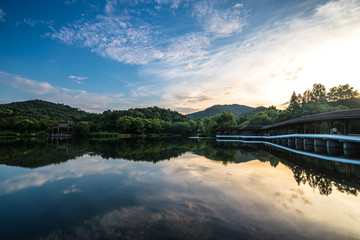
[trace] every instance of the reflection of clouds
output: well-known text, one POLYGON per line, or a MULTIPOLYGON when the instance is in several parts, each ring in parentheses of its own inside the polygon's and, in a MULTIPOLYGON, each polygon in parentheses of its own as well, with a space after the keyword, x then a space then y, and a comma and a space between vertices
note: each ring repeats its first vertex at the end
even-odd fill
MULTIPOLYGON (((86 197, 81 194, 86 209, 92 206, 96 209, 85 217, 81 216, 74 226, 59 226, 55 229, 51 229, 41 239, 168 239, 239 239, 243 238, 248 239, 312 239, 346 239, 360 232, 357 227, 360 211, 353 196, 346 195, 339 197, 336 190, 329 196, 320 196, 308 186, 297 185, 289 168, 280 163, 273 169, 268 162, 264 163, 256 160, 247 163, 222 165, 217 162, 189 153, 155 165, 151 163, 105 160, 100 157, 85 156, 59 165, 44 167, 9 179, 8 183, 0 182, 0 193, 7 193, 63 179, 92 175, 98 175, 96 180, 104 184, 103 198, 95 198, 100 193, 96 189, 72 182, 59 190, 64 194, 77 193, 86 188, 86 197), (110 181, 115 181, 116 186, 122 184, 127 186, 118 190, 110 181), (123 174, 109 180, 106 174, 123 174), (97 206, 106 206, 101 210, 97 210, 97 206), (352 214, 353 218, 349 218, 347 214, 352 214)), ((76 206, 78 202, 68 201, 70 208, 76 206)), ((73 209, 80 214, 83 209, 73 209)), ((77 199, 78 195, 71 200, 77 199)))
POLYGON ((81 224, 70 229, 59 229, 46 236, 41 237, 40 239, 66 239, 70 240, 75 239, 162 239, 205 239, 214 238, 215 235, 210 225, 204 225, 204 217, 200 215, 196 215, 192 216, 177 209, 161 209, 158 211, 152 209, 136 206, 138 207, 119 208, 107 213, 103 215, 99 215, 85 221, 81 224))
POLYGON ((69 186, 71 187, 62 191, 64 192, 61 193, 66 194, 75 193, 79 192, 78 193, 82 192, 82 190, 78 188, 77 189, 75 184, 71 185, 73 186, 69 186))
MULTIPOLYGON (((41 168, 35 170, 31 170, 27 173, 9 178, 2 182, 0 182, 0 194, 6 194, 21 190, 32 187, 38 187, 50 182, 53 182, 65 179, 74 178, 80 178, 86 175, 101 174, 122 174, 124 168, 125 168, 129 165, 124 162, 116 162, 115 165, 113 161, 105 160, 100 157, 92 157, 87 155, 72 161, 69 161, 60 165, 53 165, 41 168)), ((135 169, 132 175, 137 175, 135 169)))

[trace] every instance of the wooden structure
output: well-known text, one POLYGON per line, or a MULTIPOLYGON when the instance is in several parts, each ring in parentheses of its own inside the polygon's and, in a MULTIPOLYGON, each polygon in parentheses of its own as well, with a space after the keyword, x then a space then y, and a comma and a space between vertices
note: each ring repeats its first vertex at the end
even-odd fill
POLYGON ((360 109, 354 109, 350 110, 347 110, 323 113, 319 114, 310 115, 274 124, 270 125, 260 126, 232 127, 221 127, 216 129, 216 135, 226 135, 230 134, 241 135, 250 135, 254 136, 261 135, 268 135, 291 134, 311 134, 330 133, 331 131, 336 125, 341 126, 338 130, 344 135, 354 134, 349 129, 349 124, 352 120, 356 125, 360 126, 360 109), (321 132, 321 126, 325 126, 326 132, 321 132), (354 122, 357 121, 358 123, 354 122))
POLYGON ((68 120, 67 122, 60 122, 52 126, 52 132, 51 137, 70 137, 72 134, 72 127, 68 120))
MULTIPOLYGON (((360 121, 360 109, 354 109, 352 110, 338 111, 306 116, 270 125, 263 126, 233 127, 216 128, 218 142, 232 142, 255 143, 261 143, 278 147, 298 153, 303 152, 315 152, 315 156, 313 153, 305 153, 305 155, 319 157, 319 154, 326 154, 332 156, 344 156, 359 159, 355 161, 359 164, 360 152, 360 135, 351 134, 349 130, 349 121, 360 121), (320 134, 320 125, 325 123, 327 126, 326 133, 330 133, 331 128, 335 125, 342 125, 343 135, 325 134, 320 134)), ((327 155, 325 158, 330 159, 327 155)), ((360 126, 358 123, 356 127, 360 126)))
POLYGON ((360 109, 354 109, 350 110, 347 110, 331 112, 324 113, 306 116, 282 122, 275 124, 263 126, 261 128, 264 133, 271 135, 276 135, 280 133, 300 133, 305 134, 310 133, 315 134, 319 134, 321 129, 320 128, 321 124, 327 124, 327 133, 330 133, 331 129, 335 126, 335 123, 340 123, 337 125, 342 125, 342 129, 337 129, 344 135, 349 135, 349 121, 360 121, 360 109))

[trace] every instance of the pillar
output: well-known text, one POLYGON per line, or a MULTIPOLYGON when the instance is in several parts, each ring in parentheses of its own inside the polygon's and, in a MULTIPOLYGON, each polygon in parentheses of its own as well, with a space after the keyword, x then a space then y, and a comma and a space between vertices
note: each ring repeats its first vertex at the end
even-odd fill
POLYGON ((295 148, 295 139, 293 138, 288 138, 288 146, 291 148, 295 148))
POLYGON ((336 140, 327 140, 327 145, 326 143, 327 149, 327 153, 330 155, 342 155, 344 151, 343 150, 343 143, 340 142, 336 140))
POLYGON ((303 150, 304 150, 304 140, 300 138, 296 138, 295 141, 295 145, 296 149, 303 150))
POLYGON ((304 150, 307 151, 313 151, 314 149, 314 139, 306 138, 304 140, 304 150))
POLYGON ((315 139, 314 142, 314 149, 316 153, 326 153, 327 151, 327 146, 326 148, 327 141, 322 139, 315 139))
POLYGON ((348 135, 349 133, 348 120, 344 120, 344 135, 348 135))

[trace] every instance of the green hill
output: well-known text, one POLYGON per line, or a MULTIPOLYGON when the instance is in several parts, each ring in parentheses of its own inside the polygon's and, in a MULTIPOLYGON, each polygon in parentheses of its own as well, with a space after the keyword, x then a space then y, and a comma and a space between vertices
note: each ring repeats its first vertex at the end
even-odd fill
POLYGON ((0 118, 24 118, 33 120, 50 119, 48 120, 65 121, 69 120, 72 121, 79 121, 88 118, 91 114, 79 109, 71 107, 67 105, 54 103, 40 100, 28 100, 30 101, 16 102, 5 104, 0 104, 0 118))
POLYGON ((259 107, 255 108, 243 105, 234 104, 230 105, 215 105, 204 110, 186 115, 191 119, 194 120, 200 119, 206 117, 211 117, 222 112, 222 111, 226 111, 231 112, 238 118, 245 115, 250 116, 262 111, 264 111, 268 108, 263 107, 259 107))
POLYGON ((50 132, 52 124, 62 121, 69 121, 73 124, 76 131, 80 132, 80 128, 93 132, 100 131, 120 132, 125 133, 139 132, 156 133, 164 131, 173 132, 186 131, 183 129, 188 129, 187 132, 191 132, 194 124, 188 117, 177 112, 157 107, 139 108, 125 110, 105 111, 101 114, 89 113, 79 109, 62 104, 58 104, 40 100, 29 100, 31 101, 16 102, 5 104, 0 104, 0 136, 12 136, 16 133, 45 131, 50 132), (125 132, 124 128, 128 129, 125 132))

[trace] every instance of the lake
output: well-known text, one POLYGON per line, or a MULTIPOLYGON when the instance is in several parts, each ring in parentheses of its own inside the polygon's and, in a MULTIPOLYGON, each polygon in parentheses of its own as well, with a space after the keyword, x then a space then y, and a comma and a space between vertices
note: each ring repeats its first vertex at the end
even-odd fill
POLYGON ((0 239, 360 239, 360 166, 308 158, 269 148, 265 149, 261 145, 219 146, 216 141, 181 138, 142 138, 108 141, 92 140, 80 141, 70 140, 41 142, 31 141, 18 141, 0 144, 0 239))

